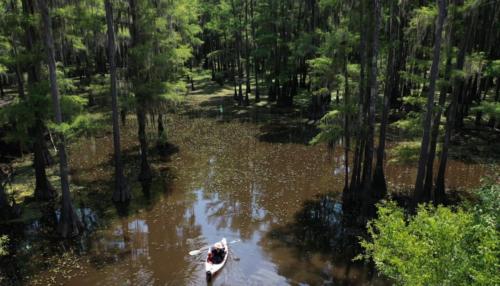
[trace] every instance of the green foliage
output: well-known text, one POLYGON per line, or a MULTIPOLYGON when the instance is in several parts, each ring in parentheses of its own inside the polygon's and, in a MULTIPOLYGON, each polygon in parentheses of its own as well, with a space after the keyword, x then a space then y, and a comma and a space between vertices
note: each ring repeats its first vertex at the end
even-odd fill
POLYGON ((362 240, 361 244, 366 253, 358 258, 373 259, 378 270, 395 281, 399 285, 500 285, 500 276, 498 269, 500 262, 500 240, 498 231, 499 221, 500 185, 485 186, 478 191, 480 199, 476 207, 470 208, 459 208, 455 210, 444 206, 420 205, 415 216, 407 217, 403 209, 399 208, 395 202, 390 201, 378 205, 378 218, 370 222, 367 227, 372 241, 362 240))
POLYGON ((7 235, 4 235, 0 236, 0 257, 3 256, 8 255, 7 244, 8 246, 9 240, 9 239, 7 235))
POLYGON ((401 132, 404 135, 411 137, 416 137, 421 135, 422 133, 422 121, 421 114, 417 112, 409 112, 405 117, 405 118, 399 120, 391 124, 391 126, 396 127, 400 133, 401 132))
POLYGON ((500 120, 500 102, 494 102, 482 101, 479 106, 472 108, 472 111, 476 113, 480 112, 487 117, 493 119, 500 120))
POLYGON ((488 64, 485 69, 485 74, 488 76, 495 77, 499 77, 500 75, 500 59, 496 60, 494 60, 488 63, 488 64))
POLYGON ((421 143, 420 141, 405 141, 407 142, 402 142, 396 143, 398 144, 389 150, 391 157, 389 162, 396 163, 410 163, 418 161, 421 143))
POLYGON ((322 131, 310 141, 310 144, 317 144, 321 142, 335 142, 339 140, 344 134, 344 130, 342 124, 342 113, 338 110, 332 110, 325 115, 320 121, 319 127, 322 131))
POLYGON ((93 136, 106 129, 108 123, 105 119, 101 114, 80 114, 76 116, 73 120, 68 123, 64 123, 60 125, 54 124, 49 125, 50 128, 65 135, 66 139, 72 139, 80 136, 84 136, 88 137, 93 136))
POLYGON ((409 25, 405 31, 408 35, 410 39, 415 39, 416 43, 419 44, 422 42, 427 33, 429 33, 433 29, 436 17, 437 17, 437 8, 434 6, 423 6, 418 8, 413 11, 413 15, 410 21, 409 25))
POLYGON ((28 93, 24 99, 16 98, 14 101, 0 109, 0 124, 10 124, 12 127, 6 135, 5 139, 9 142, 19 142, 25 149, 31 144, 32 138, 30 130, 35 124, 36 119, 40 120, 43 122, 50 119, 52 114, 52 108, 51 101, 48 95, 48 86, 46 82, 43 82, 38 84, 29 86, 28 93))

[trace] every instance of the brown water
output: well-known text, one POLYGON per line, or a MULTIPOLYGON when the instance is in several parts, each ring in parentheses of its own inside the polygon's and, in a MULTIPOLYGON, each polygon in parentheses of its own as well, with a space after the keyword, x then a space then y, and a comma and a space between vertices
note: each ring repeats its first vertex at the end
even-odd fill
MULTIPOLYGON (((390 283, 373 272, 368 265, 350 260, 359 251, 355 237, 363 233, 358 229, 349 227, 349 219, 343 216, 342 206, 338 201, 343 184, 343 158, 340 150, 329 150, 325 145, 311 146, 305 144, 314 130, 299 121, 288 125, 282 115, 271 115, 257 120, 245 112, 229 109, 221 114, 216 100, 191 106, 187 113, 172 115, 169 119, 169 135, 174 150, 165 160, 153 159, 153 165, 157 173, 148 197, 144 198, 139 190, 135 192, 133 200, 146 201, 145 206, 118 217, 114 208, 101 207, 107 203, 91 203, 83 213, 87 224, 98 229, 79 240, 77 250, 64 255, 57 255, 58 259, 47 271, 34 271, 28 280, 28 284, 47 285, 52 284, 75 285, 206 285, 202 255, 195 257, 189 256, 188 252, 227 237, 228 241, 242 240, 230 245, 233 257, 213 280, 212 285, 386 285, 390 283)), ((104 193, 103 198, 108 198, 109 188, 105 187, 112 170, 107 163, 111 149, 111 135, 103 138, 89 139, 74 146, 70 153, 74 169, 72 177, 74 183, 85 185, 91 192, 104 193)), ((447 184, 452 188, 477 186, 485 167, 451 161, 447 184)), ((388 165, 386 173, 391 186, 405 187, 413 185, 415 169, 405 165, 388 165)), ((128 155, 136 151, 134 128, 132 124, 124 132, 124 145, 128 155)), ((137 163, 136 159, 130 159, 130 173, 137 163)), ((136 175, 129 175, 132 182, 136 175)))

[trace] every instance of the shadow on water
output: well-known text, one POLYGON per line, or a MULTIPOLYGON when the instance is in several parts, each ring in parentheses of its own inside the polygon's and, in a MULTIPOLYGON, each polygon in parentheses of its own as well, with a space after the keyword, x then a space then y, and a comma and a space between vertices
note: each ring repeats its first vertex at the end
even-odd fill
MULTIPOLYGON (((37 285, 37 278, 42 273, 48 273, 57 279, 63 279, 75 274, 52 267, 60 263, 68 268, 74 268, 73 272, 78 273, 77 265, 81 260, 94 246, 99 237, 96 233, 111 226, 117 220, 125 220, 138 213, 151 210, 159 199, 170 192, 172 179, 176 176, 166 167, 156 168, 153 181, 141 184, 132 176, 128 176, 127 180, 131 189, 133 199, 130 204, 114 204, 111 199, 111 193, 113 189, 113 161, 109 151, 108 137, 94 139, 98 148, 93 148, 90 144, 84 147, 80 146, 72 151, 73 159, 78 158, 72 164, 73 201, 76 213, 84 226, 84 233, 78 237, 68 240, 60 240, 57 234, 57 222, 59 218, 59 198, 51 203, 38 203, 28 199, 20 203, 21 208, 30 213, 25 213, 22 219, 15 220, 7 224, 0 224, 0 234, 7 234, 10 239, 8 256, 0 257, 0 285, 23 285, 28 282, 37 285)), ((170 157, 180 150, 177 146, 170 144, 161 156, 156 148, 151 148, 151 164, 159 164, 170 161, 170 157)), ((107 253, 104 257, 96 256, 88 262, 98 267, 102 267, 107 264, 115 262, 128 255, 127 251, 107 253)), ((138 150, 136 146, 129 146, 123 153, 124 161, 129 174, 134 173, 133 168, 139 165, 138 150)))
POLYGON ((355 218, 357 214, 349 213, 358 207, 344 205, 338 198, 339 194, 326 194, 317 196, 314 200, 305 201, 301 210, 296 213, 292 222, 271 229, 268 233, 264 243, 266 248, 274 250, 268 252, 278 267, 278 272, 285 277, 290 277, 291 282, 305 282, 314 285, 364 285, 368 280, 373 285, 391 285, 388 281, 377 276, 372 266, 363 262, 352 260, 363 251, 359 244, 360 237, 366 237, 366 232, 355 218), (275 251, 280 248, 284 251, 275 251), (317 278, 322 277, 322 282, 317 278))

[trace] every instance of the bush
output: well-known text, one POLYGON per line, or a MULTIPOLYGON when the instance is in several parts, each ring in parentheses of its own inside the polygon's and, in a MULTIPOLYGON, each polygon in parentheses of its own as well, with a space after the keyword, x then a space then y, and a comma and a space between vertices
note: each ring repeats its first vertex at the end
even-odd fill
POLYGON ((368 232, 371 237, 371 241, 363 240, 361 244, 365 251, 365 255, 360 256, 374 261, 376 268, 383 274, 391 278, 399 285, 500 285, 500 275, 498 269, 500 261, 499 254, 498 218, 500 197, 500 185, 484 186, 480 191, 480 201, 473 207, 462 207, 455 210, 442 206, 420 205, 416 215, 408 218, 403 209, 397 207, 396 203, 389 201, 378 206, 378 218, 368 223, 368 232))
POLYGON ((401 142, 388 151, 392 158, 389 161, 392 163, 410 163, 418 161, 421 145, 421 141, 409 141, 407 142, 401 142))
POLYGON ((3 256, 8 255, 7 246, 9 242, 9 240, 8 236, 4 235, 0 236, 0 256, 3 256))

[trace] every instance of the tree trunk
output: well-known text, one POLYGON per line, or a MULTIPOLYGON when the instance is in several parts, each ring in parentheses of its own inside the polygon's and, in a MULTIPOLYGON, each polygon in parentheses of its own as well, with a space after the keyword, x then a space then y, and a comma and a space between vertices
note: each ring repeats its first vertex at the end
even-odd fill
MULTIPOLYGON (((146 133, 146 114, 144 97, 140 92, 136 92, 135 94, 137 102, 136 108, 136 112, 138 124, 138 136, 140 147, 141 169, 138 178, 140 182, 148 182, 152 180, 152 175, 148 160, 148 143, 146 133)), ((130 11, 132 22, 130 26, 132 42, 130 47, 133 48, 142 43, 144 35, 139 24, 139 11, 137 11, 137 0, 129 0, 130 11)), ((134 85, 140 85, 145 79, 142 74, 139 74, 140 60, 132 57, 129 66, 129 74, 134 80, 134 85)))
MULTIPOLYGON (((58 229, 62 237, 68 237, 78 235, 82 230, 82 225, 77 215, 73 206, 69 187, 68 166, 64 134, 57 133, 58 141, 57 147, 58 148, 62 196, 60 217, 58 229)), ((54 51, 54 46, 52 34, 52 28, 51 19, 49 15, 49 9, 45 0, 38 0, 43 22, 43 30, 45 37, 45 45, 47 56, 47 62, 49 67, 49 71, 51 92, 56 124, 63 124, 56 72, 56 65, 54 51)))
MULTIPOLYGON (((359 48, 360 52, 360 68, 359 91, 358 103, 361 108, 359 109, 357 121, 358 126, 362 126, 363 122, 364 114, 364 109, 365 85, 366 78, 365 73, 366 73, 365 69, 367 60, 366 50, 367 46, 366 31, 366 25, 362 25, 361 27, 360 44, 359 48)), ((361 158, 363 157, 364 143, 363 132, 358 131, 356 135, 357 136, 356 145, 354 153, 353 165, 353 169, 351 173, 351 178, 350 189, 352 190, 356 189, 360 186, 362 165, 361 166, 362 161, 361 158)), ((360 22, 363 24, 365 21, 366 10, 365 7, 365 2, 366 1, 362 0, 360 4, 360 22)))
POLYGON ((394 88, 395 59, 394 58, 395 49, 394 36, 394 26, 398 25, 396 20, 397 14, 394 1, 391 1, 390 6, 390 13, 391 17, 389 27, 389 49, 387 62, 386 79, 384 94, 382 115, 380 127, 379 142, 377 150, 377 158, 372 185, 377 192, 376 197, 381 198, 386 195, 387 189, 384 171, 385 141, 386 143, 386 131, 388 123, 388 116, 390 105, 392 92, 394 88))
POLYGON ((423 135, 420 152, 417 175, 414 194, 414 201, 415 205, 418 203, 430 200, 430 193, 426 193, 424 189, 424 183, 427 163, 429 156, 429 145, 434 103, 434 97, 436 82, 438 75, 440 56, 441 41, 443 26, 446 16, 446 4, 445 0, 437 0, 438 2, 439 11, 435 34, 435 38, 433 58, 430 74, 430 79, 428 95, 427 99, 425 119, 423 123, 423 135))
POLYGON ((118 103, 117 96, 117 77, 115 55, 116 55, 115 38, 112 3, 108 0, 105 0, 105 6, 107 25, 108 47, 109 56, 110 74, 111 93, 112 105, 113 138, 114 154, 115 178, 115 188, 112 196, 113 202, 126 202, 130 200, 131 195, 126 183, 123 171, 123 165, 121 155, 120 128, 118 103))
POLYGON ((157 125, 158 130, 157 137, 158 135, 157 143, 157 147, 160 155, 167 155, 168 147, 168 145, 166 140, 167 138, 165 129, 164 124, 163 115, 161 112, 158 114, 157 125))
MULTIPOLYGON (((435 184, 435 204, 446 203, 445 184, 445 178, 447 165, 448 153, 451 140, 451 136, 456 125, 456 120, 459 97, 462 92, 463 80, 457 76, 453 82, 452 98, 447 116, 445 133, 443 143, 438 171, 435 184)), ((464 66, 466 53, 468 44, 468 39, 463 36, 458 56, 457 54, 456 67, 457 70, 462 70, 464 66)), ((469 30, 471 26, 469 26, 467 30, 469 30)))
POLYGON ((12 213, 12 208, 10 204, 9 203, 7 196, 5 192, 3 181, 0 181, 0 220, 6 220, 10 218, 12 213))
MULTIPOLYGON (((436 113, 432 127, 430 144, 429 153, 429 157, 427 161, 426 174, 425 176, 424 191, 425 194, 431 194, 431 200, 432 198, 432 194, 434 161, 436 153, 439 130, 441 119, 442 112, 445 107, 446 97, 448 90, 448 86, 444 83, 440 91, 439 102, 439 106, 436 113)), ((446 44, 447 42, 446 57, 447 57, 444 76, 444 81, 445 83, 449 82, 450 78, 452 63, 451 64, 452 50, 451 33, 451 29, 447 33, 447 37, 446 44)))
POLYGON ((250 79, 250 50, 249 45, 248 24, 248 1, 250 0, 245 0, 244 4, 245 6, 245 54, 246 60, 245 64, 246 80, 245 101, 245 105, 249 105, 249 93, 251 92, 250 79))
POLYGON ((34 158, 35 180, 35 187, 34 196, 36 200, 41 201, 46 201, 54 199, 56 195, 55 191, 47 177, 46 172, 46 163, 44 145, 44 140, 45 140, 43 132, 44 131, 43 124, 38 118, 36 120, 35 126, 31 130, 34 137, 33 150, 34 148, 34 158))
POLYGON ((140 173, 138 178, 140 182, 144 182, 151 181, 152 175, 148 160, 148 144, 146 134, 146 115, 143 107, 139 104, 137 108, 138 131, 138 135, 140 143, 140 148, 141 168, 140 173))
MULTIPOLYGON (((350 139, 349 120, 350 114, 346 111, 344 117, 345 141, 345 146, 344 155, 345 159, 344 164, 345 168, 344 187, 344 192, 348 191, 349 187, 349 159, 350 139)), ((347 54, 345 51, 344 60, 344 79, 345 83, 344 98, 345 110, 347 111, 349 107, 350 103, 350 99, 349 84, 347 64, 348 64, 347 54)))
POLYGON ((363 186, 367 191, 370 187, 372 176, 372 167, 374 148, 375 115, 375 109, 376 99, 378 92, 377 68, 380 22, 380 4, 379 0, 373 0, 373 17, 374 22, 372 38, 372 50, 370 72, 370 94, 368 104, 368 113, 367 117, 368 121, 368 129, 366 141, 364 162, 363 163, 363 186))
MULTIPOLYGON (((259 67, 258 62, 255 55, 254 55, 253 59, 254 63, 254 67, 255 85, 255 101, 258 102, 260 101, 259 83, 258 74, 259 67)), ((256 50, 257 48, 256 39, 256 35, 254 17, 254 1, 256 0, 250 0, 251 2, 251 23, 253 42, 253 49, 256 50)))
POLYGON ((5 94, 3 84, 3 77, 4 76, 0 75, 0 98, 3 98, 1 99, 5 98, 5 94))

